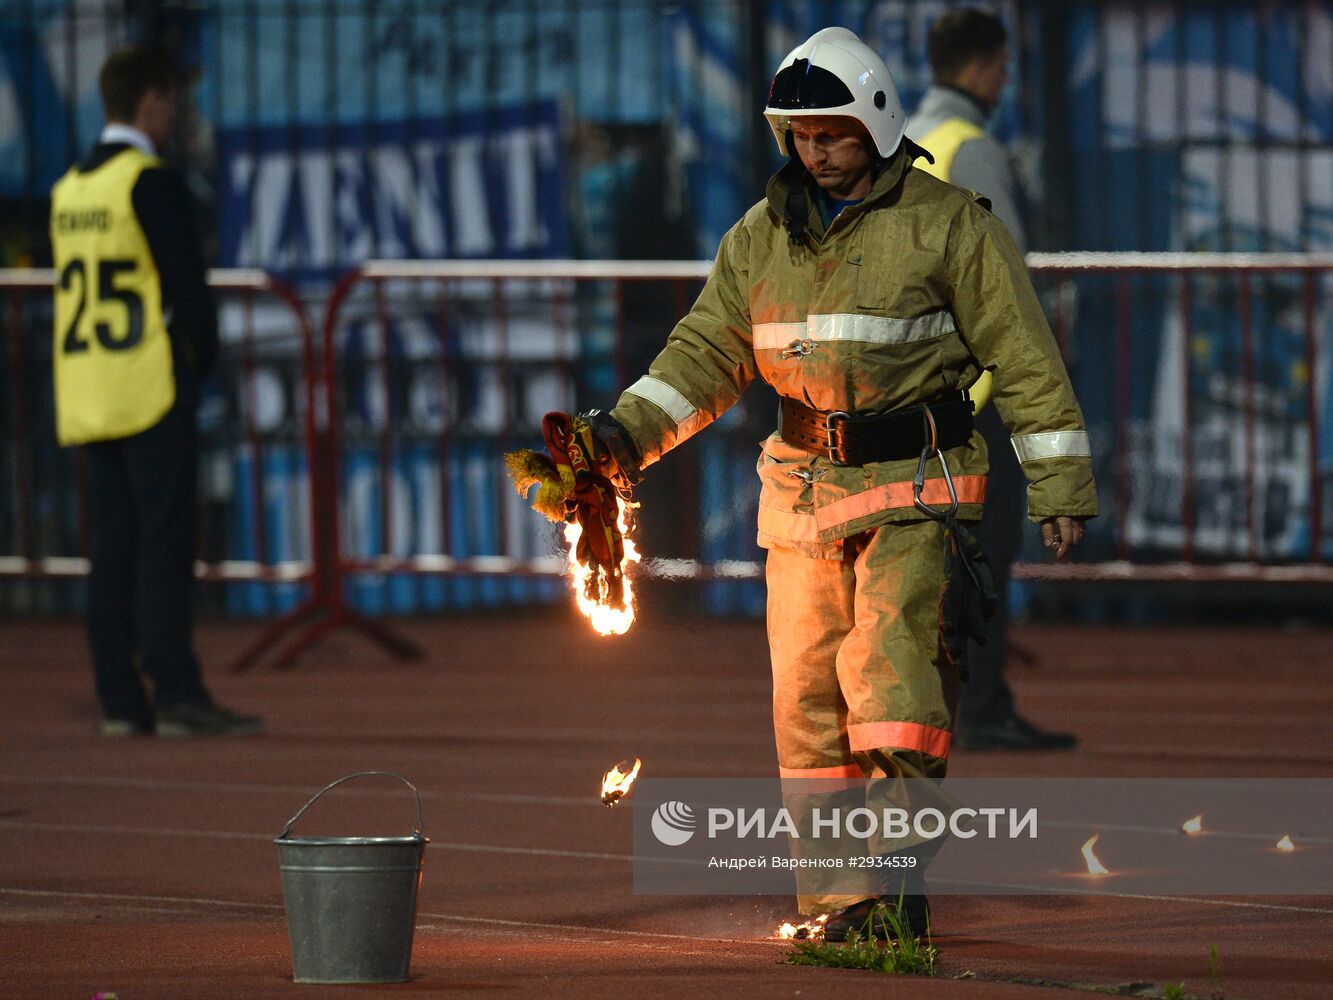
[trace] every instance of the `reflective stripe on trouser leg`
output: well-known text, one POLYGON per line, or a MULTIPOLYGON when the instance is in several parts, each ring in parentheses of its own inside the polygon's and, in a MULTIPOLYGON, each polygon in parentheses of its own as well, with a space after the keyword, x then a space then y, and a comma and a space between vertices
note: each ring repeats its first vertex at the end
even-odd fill
MULTIPOLYGON (((938 631, 939 602, 944 582, 943 540, 938 524, 928 522, 891 526, 847 540, 843 561, 809 559, 776 547, 768 552, 769 632, 774 674, 775 733, 786 793, 802 771, 825 780, 854 761, 871 780, 870 793, 858 802, 879 811, 885 806, 951 805, 934 783, 944 774, 957 681, 942 655, 938 631)), ((798 869, 798 902, 803 913, 825 912, 876 893, 840 882, 830 892, 826 881, 798 869)), ((808 815, 815 796, 784 795, 788 806, 808 815)), ((887 853, 913 846, 911 840, 870 844, 873 853, 887 853)), ((837 805, 831 796, 820 807, 837 805)), ((847 795, 830 792, 840 803, 847 795)))

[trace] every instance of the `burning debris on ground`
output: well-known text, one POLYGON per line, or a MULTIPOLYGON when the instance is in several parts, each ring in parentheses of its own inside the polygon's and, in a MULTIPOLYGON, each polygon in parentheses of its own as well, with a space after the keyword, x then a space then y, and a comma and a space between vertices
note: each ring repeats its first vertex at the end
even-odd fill
POLYGON ((612 808, 630 793, 642 766, 641 760, 636 757, 631 768, 626 761, 622 761, 605 774, 602 780, 600 797, 606 808, 612 808), (628 769, 622 771, 622 765, 628 769))
POLYGON ((829 914, 824 914, 811 921, 794 924, 790 922, 784 922, 778 929, 775 934, 778 939, 795 941, 816 940, 822 940, 824 933, 824 927, 829 918, 829 914))

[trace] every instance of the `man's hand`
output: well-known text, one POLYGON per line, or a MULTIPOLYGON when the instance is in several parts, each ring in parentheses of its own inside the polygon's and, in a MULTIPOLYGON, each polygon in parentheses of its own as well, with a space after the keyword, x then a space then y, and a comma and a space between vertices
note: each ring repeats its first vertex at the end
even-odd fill
POLYGON ((1060 516, 1045 518, 1041 523, 1041 533, 1044 546, 1053 550, 1056 559, 1062 559, 1082 538, 1084 529, 1083 523, 1087 518, 1079 517, 1060 516))

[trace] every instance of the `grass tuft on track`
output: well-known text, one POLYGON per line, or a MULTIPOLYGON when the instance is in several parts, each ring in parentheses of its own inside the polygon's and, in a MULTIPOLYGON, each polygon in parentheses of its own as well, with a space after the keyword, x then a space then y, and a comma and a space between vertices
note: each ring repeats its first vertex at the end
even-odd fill
POLYGON ((798 941, 785 959, 789 964, 841 968, 861 969, 885 973, 934 977, 939 951, 930 943, 929 926, 922 940, 914 936, 905 918, 899 901, 894 905, 877 907, 861 929, 853 929, 842 944, 816 940, 798 941))

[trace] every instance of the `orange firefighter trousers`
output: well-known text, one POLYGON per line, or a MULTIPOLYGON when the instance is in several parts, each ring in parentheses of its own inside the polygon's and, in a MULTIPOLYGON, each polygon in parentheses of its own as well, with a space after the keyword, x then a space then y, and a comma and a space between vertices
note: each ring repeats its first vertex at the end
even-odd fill
MULTIPOLYGON (((947 808, 957 804, 938 787, 947 766, 951 730, 959 692, 959 677, 940 636, 940 608, 946 582, 945 545, 941 526, 932 520, 888 524, 844 540, 842 560, 810 558, 782 548, 770 548, 767 561, 768 627, 774 686, 774 725, 785 803, 798 824, 807 823, 813 806, 847 805, 851 801, 879 812, 883 806, 947 808)), ((806 915, 826 912, 884 892, 862 874, 797 869, 798 906, 806 915)), ((862 846, 871 855, 923 848, 919 837, 891 841, 873 837, 862 846)), ((794 855, 808 855, 819 850, 813 843, 792 841, 794 855)), ((927 859, 939 845, 923 845, 927 859)))

